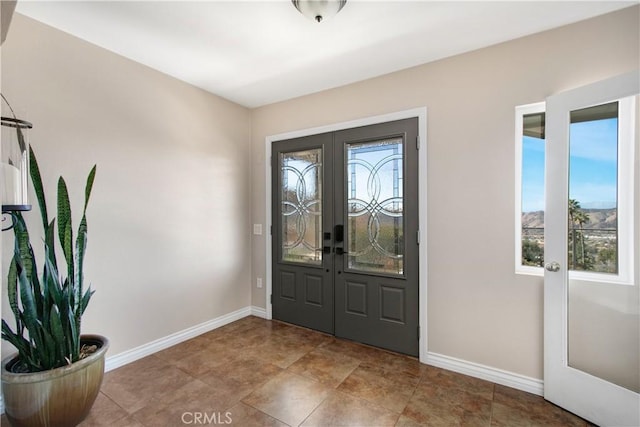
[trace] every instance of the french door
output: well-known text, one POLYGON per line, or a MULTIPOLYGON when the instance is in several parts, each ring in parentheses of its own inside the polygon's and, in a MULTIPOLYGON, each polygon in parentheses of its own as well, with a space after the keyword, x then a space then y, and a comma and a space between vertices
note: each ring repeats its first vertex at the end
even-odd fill
POLYGON ((549 97, 546 104, 547 147, 546 170, 545 247, 544 314, 544 396, 548 400, 601 426, 640 426, 640 309, 638 245, 640 222, 638 212, 640 205, 638 175, 637 111, 640 73, 634 72, 549 97))
POLYGON ((416 356, 418 352, 418 190, 417 119, 407 119, 346 130, 275 142, 272 146, 272 162, 273 273, 272 306, 274 318, 368 344, 416 356))

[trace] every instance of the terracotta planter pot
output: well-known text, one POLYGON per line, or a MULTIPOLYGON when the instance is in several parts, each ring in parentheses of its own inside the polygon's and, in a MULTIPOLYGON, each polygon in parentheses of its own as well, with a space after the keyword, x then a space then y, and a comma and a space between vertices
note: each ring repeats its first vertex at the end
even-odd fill
POLYGON ((95 353, 71 365, 47 371, 32 373, 12 373, 6 369, 15 360, 16 354, 3 360, 1 376, 6 416, 14 427, 53 426, 58 427, 77 426, 88 414, 100 389, 104 373, 105 355, 110 343, 107 338, 97 335, 83 335, 80 340, 84 344, 93 344, 99 347, 95 353))

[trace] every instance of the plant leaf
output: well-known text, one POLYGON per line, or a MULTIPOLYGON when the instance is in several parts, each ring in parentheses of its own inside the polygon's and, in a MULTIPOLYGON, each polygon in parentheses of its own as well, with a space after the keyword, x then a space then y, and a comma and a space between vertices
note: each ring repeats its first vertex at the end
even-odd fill
POLYGON ((30 153, 30 173, 34 190, 35 191, 39 206, 44 229, 47 230, 48 218, 45 195, 40 172, 36 157, 32 147, 29 147, 30 153))
POLYGON ((20 319, 20 310, 18 304, 18 288, 17 271, 17 267, 15 258, 13 258, 10 264, 9 269, 7 282, 8 290, 8 298, 9 304, 16 320, 16 328, 19 334, 22 335, 22 323, 20 319))
POLYGON ((84 213, 86 213, 86 211, 91 193, 96 173, 97 167, 97 165, 94 165, 89 174, 87 178, 87 182, 85 188, 85 196, 84 213))
MULTIPOLYGON (((46 348, 43 337, 42 325, 38 318, 34 299, 33 290, 25 271, 18 260, 17 265, 20 287, 20 297, 23 308, 23 318, 25 325, 29 332, 29 339, 33 342, 35 351, 38 352, 38 360, 42 360, 46 358, 46 348)), ((38 363, 33 368, 37 370, 42 370, 42 364, 38 363)))
POLYGON ((57 271, 57 261, 55 251, 55 223, 56 221, 54 217, 51 222, 45 229, 45 248, 52 248, 48 257, 51 261, 52 265, 56 267, 57 271))
POLYGON ((6 340, 12 344, 19 351, 20 358, 29 359, 31 356, 30 348, 31 349, 29 342, 23 338, 22 334, 14 333, 3 318, 2 323, 2 338, 6 340))
POLYGON ((20 126, 17 122, 16 124, 16 128, 18 144, 20 148, 21 153, 25 153, 26 151, 26 145, 24 135, 20 126))
POLYGON ((80 314, 81 316, 84 312, 89 303, 90 299, 95 292, 89 288, 85 293, 82 299, 80 307, 80 314))
POLYGON ((67 187, 64 180, 61 176, 58 181, 58 226, 59 238, 68 267, 68 276, 69 280, 74 280, 74 267, 72 226, 71 211, 67 187))
POLYGON ((56 357, 57 361, 64 360, 66 354, 65 338, 63 329, 62 324, 60 311, 59 311, 57 306, 53 305, 50 315, 51 334, 55 344, 54 348, 56 352, 56 357))

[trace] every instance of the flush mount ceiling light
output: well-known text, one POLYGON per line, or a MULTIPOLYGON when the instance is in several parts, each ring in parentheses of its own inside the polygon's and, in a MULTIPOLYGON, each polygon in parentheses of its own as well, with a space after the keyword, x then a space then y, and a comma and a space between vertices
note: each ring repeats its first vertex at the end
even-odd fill
POLYGON ((308 18, 313 20, 319 23, 326 19, 333 17, 343 8, 346 3, 346 0, 292 0, 292 2, 298 11, 308 18))

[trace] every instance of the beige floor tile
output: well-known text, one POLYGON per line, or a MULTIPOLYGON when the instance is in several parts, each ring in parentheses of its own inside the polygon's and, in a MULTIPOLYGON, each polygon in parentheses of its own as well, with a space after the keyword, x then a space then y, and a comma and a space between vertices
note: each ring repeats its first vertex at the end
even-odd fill
POLYGON ((355 427, 370 426, 382 427, 389 426, 394 426, 399 418, 399 414, 390 411, 382 407, 346 394, 335 391, 333 391, 325 401, 303 422, 302 426, 309 427, 351 426, 355 427))
POLYGON ((207 348, 211 344, 211 340, 202 335, 197 337, 173 346, 154 354, 157 357, 169 362, 175 362, 185 358, 191 355, 207 348))
POLYGON ((407 374, 386 372, 382 369, 376 367, 370 362, 366 364, 362 364, 357 368, 338 386, 337 390, 369 401, 397 413, 401 413, 411 398, 417 385, 419 378, 407 374))
POLYGON ((101 391, 115 403, 130 413, 134 412, 143 407, 152 400, 171 395, 176 390, 194 380, 194 378, 172 365, 154 356, 149 356, 106 374, 103 383, 101 391))
POLYGON ((437 386, 449 389, 462 389, 469 393, 488 400, 493 400, 494 384, 488 381, 434 367, 426 367, 424 374, 421 379, 419 387, 428 387, 437 386))
POLYGON ((331 389, 317 381, 284 371, 246 397, 243 402, 291 426, 297 426, 309 416, 313 411, 328 395, 331 389))
POLYGON ((335 388, 347 378, 358 366, 362 362, 349 356, 324 350, 321 346, 306 354, 287 368, 288 371, 294 373, 317 380, 330 387, 335 388))
POLYGON ((108 397, 102 393, 99 393, 89 414, 85 420, 80 425, 81 427, 100 426, 108 427, 117 421, 121 420, 128 417, 130 414, 119 406, 108 397))
POLYGON ((231 426, 246 427, 288 427, 288 425, 262 412, 243 403, 239 403, 232 407, 227 412, 231 421, 229 425, 231 426))
POLYGON ((162 395, 147 402, 145 406, 133 413, 133 417, 145 426, 178 426, 188 424, 195 420, 208 418, 217 421, 224 416, 225 411, 239 401, 240 397, 231 390, 216 389, 198 380, 194 380, 179 388, 174 389, 170 395, 162 395))

